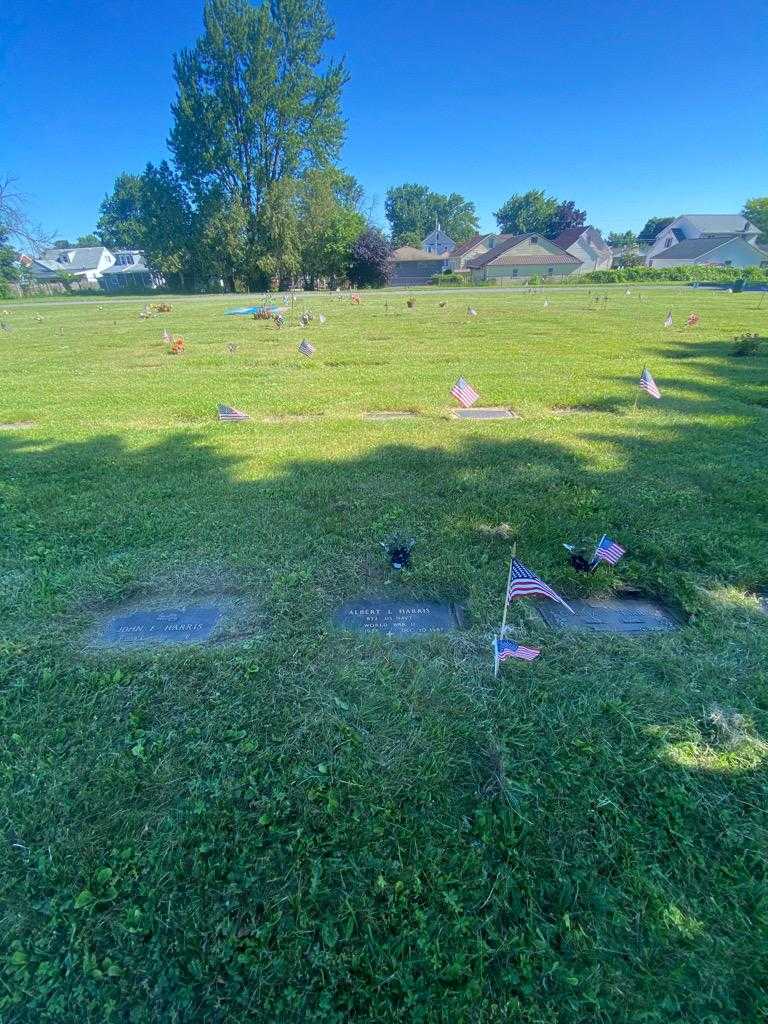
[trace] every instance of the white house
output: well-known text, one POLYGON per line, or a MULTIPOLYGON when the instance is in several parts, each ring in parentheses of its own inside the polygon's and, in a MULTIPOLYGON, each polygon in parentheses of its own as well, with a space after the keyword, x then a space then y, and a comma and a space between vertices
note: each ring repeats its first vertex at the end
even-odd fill
POLYGON ((146 264, 144 253, 139 250, 114 250, 115 263, 104 271, 99 282, 100 287, 107 292, 114 292, 128 289, 132 290, 153 289, 162 286, 165 282, 161 276, 152 272, 146 264))
POLYGON ((592 271, 611 268, 614 255, 613 251, 601 235, 600 231, 591 226, 585 226, 566 230, 553 239, 556 245, 581 261, 581 265, 574 273, 584 273, 592 271))
POLYGON ((104 246, 89 247, 53 248, 45 250, 40 257, 32 258, 31 263, 27 269, 30 275, 37 280, 46 281, 54 280, 59 274, 67 274, 90 283, 96 283, 103 273, 116 262, 114 255, 104 246))
POLYGON ((744 267, 768 265, 768 253, 757 245, 759 229, 742 215, 718 215, 681 215, 658 233, 645 257, 646 266, 655 267, 670 267, 693 264, 744 267))
POLYGON ((437 223, 435 229, 422 240, 422 250, 433 254, 442 255, 449 252, 455 248, 455 243, 437 223))
POLYGON ((579 272, 580 260, 549 239, 534 233, 516 235, 506 235, 504 240, 495 244, 485 252, 467 261, 465 266, 471 273, 473 282, 504 279, 514 279, 525 281, 532 277, 561 278, 579 272))

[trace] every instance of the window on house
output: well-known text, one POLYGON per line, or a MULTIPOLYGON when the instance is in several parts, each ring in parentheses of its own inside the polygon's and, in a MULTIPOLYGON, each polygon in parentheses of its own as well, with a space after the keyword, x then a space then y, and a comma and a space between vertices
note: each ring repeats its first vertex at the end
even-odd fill
POLYGON ((132 265, 134 261, 132 253, 119 253, 116 258, 116 265, 132 265))
POLYGON ((61 253, 57 258, 57 262, 63 263, 67 263, 71 262, 69 252, 61 253))
POLYGON ((537 243, 538 241, 538 236, 534 235, 530 238, 531 243, 537 243))
POLYGON ((518 276, 519 272, 518 268, 513 268, 512 271, 512 276, 514 277, 518 276))
POLYGON ((665 248, 667 248, 671 246, 673 241, 672 237, 667 237, 665 241, 665 248))
POLYGON ((732 260, 725 260, 724 263, 725 266, 732 266, 732 260))
POLYGON ((549 274, 547 275, 553 275, 554 273, 554 267, 548 267, 547 273, 549 274))

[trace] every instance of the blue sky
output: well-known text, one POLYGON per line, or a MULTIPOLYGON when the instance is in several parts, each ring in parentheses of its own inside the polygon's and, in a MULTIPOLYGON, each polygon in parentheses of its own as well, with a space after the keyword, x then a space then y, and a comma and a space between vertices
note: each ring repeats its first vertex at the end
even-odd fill
MULTIPOLYGON (((589 221, 606 231, 640 228, 648 216, 696 212, 736 212, 749 196, 768 194, 768 132, 765 64, 768 12, 755 0, 619 3, 614 0, 558 0, 547 3, 440 0, 328 0, 337 31, 333 52, 346 55, 352 78, 343 98, 348 131, 342 162, 361 182, 380 222, 387 187, 415 180, 441 192, 458 191, 476 203, 483 229, 495 227, 492 212, 512 193, 540 187, 587 210, 589 221)), ((172 52, 192 44, 200 31, 202 0, 130 0, 120 3, 84 3, 80 0, 5 0, 0 38, 0 173, 17 177, 34 219, 65 237, 92 231, 100 202, 120 171, 140 172, 147 161, 165 158, 173 94, 172 52)))

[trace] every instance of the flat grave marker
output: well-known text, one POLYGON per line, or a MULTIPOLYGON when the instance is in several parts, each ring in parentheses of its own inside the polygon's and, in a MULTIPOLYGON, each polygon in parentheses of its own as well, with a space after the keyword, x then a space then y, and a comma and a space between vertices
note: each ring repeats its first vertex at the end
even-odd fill
POLYGON ((362 414, 362 418, 366 420, 377 421, 386 421, 413 418, 416 418, 418 414, 410 411, 371 411, 362 414))
POLYGON ((97 646, 131 647, 155 644, 175 646, 207 642, 224 613, 223 608, 213 605, 176 608, 161 608, 135 611, 110 618, 96 642, 97 646))
POLYGON ((35 423, 31 421, 17 421, 15 422, 10 422, 0 423, 0 431, 9 431, 27 429, 34 427, 35 423))
POLYGON ((669 632, 678 630, 681 626, 679 619, 670 609, 659 602, 644 598, 612 597, 608 598, 573 599, 569 602, 574 611, 573 615, 560 605, 550 601, 537 602, 536 606, 544 621, 552 628, 558 630, 572 629, 598 633, 611 633, 634 636, 650 632, 669 632))
POLYGON ((453 418, 464 420, 485 420, 508 419, 521 419, 520 415, 515 411, 505 408, 488 408, 477 407, 473 408, 459 409, 452 410, 453 418))
POLYGON ((357 599, 346 603, 336 611, 334 618, 336 625, 359 633, 380 633, 392 637, 409 637, 438 632, 445 633, 460 629, 465 624, 462 610, 457 604, 427 600, 403 598, 394 600, 386 598, 372 597, 357 599))

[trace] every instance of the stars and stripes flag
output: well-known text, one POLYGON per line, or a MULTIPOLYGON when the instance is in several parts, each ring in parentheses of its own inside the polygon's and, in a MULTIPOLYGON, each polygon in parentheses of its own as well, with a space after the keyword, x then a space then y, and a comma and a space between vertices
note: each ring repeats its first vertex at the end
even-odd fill
POLYGON ((311 356, 316 352, 315 348, 307 339, 303 339, 298 347, 298 351, 302 354, 306 356, 311 356))
POLYGON ((673 326, 673 320, 672 313, 673 312, 669 311, 664 321, 664 326, 669 327, 673 326))
POLYGON ((451 389, 451 393, 465 409, 471 406, 478 400, 479 395, 466 380, 462 376, 451 389))
POLYGON ((220 421, 234 422, 239 421, 247 421, 251 418, 247 414, 231 406, 219 404, 218 409, 218 417, 220 421))
POLYGON ((611 565, 615 565, 623 556, 627 552, 619 544, 612 540, 606 535, 604 535, 598 543, 593 558, 593 563, 602 560, 611 565))
POLYGON ((686 326, 694 326, 698 324, 700 319, 699 315, 695 313, 691 313, 686 321, 686 326))
POLYGON ((467 310, 467 315, 470 317, 476 317, 477 315, 477 310, 474 308, 470 306, 467 310))
POLYGON ((163 342, 167 344, 172 344, 173 340, 173 337, 170 331, 166 327, 163 331, 163 342))
POLYGON ((534 596, 540 596, 548 598, 560 604, 573 613, 573 609, 569 606, 565 600, 514 556, 511 561, 507 595, 507 601, 534 596))
POLYGON ((647 367, 643 371, 639 383, 640 388, 644 390, 655 399, 660 399, 661 395, 660 391, 647 367))
POLYGON ((517 644, 517 643, 497 637, 494 637, 494 657, 499 662, 503 662, 511 658, 516 658, 527 661, 534 661, 541 653, 539 649, 517 644))

